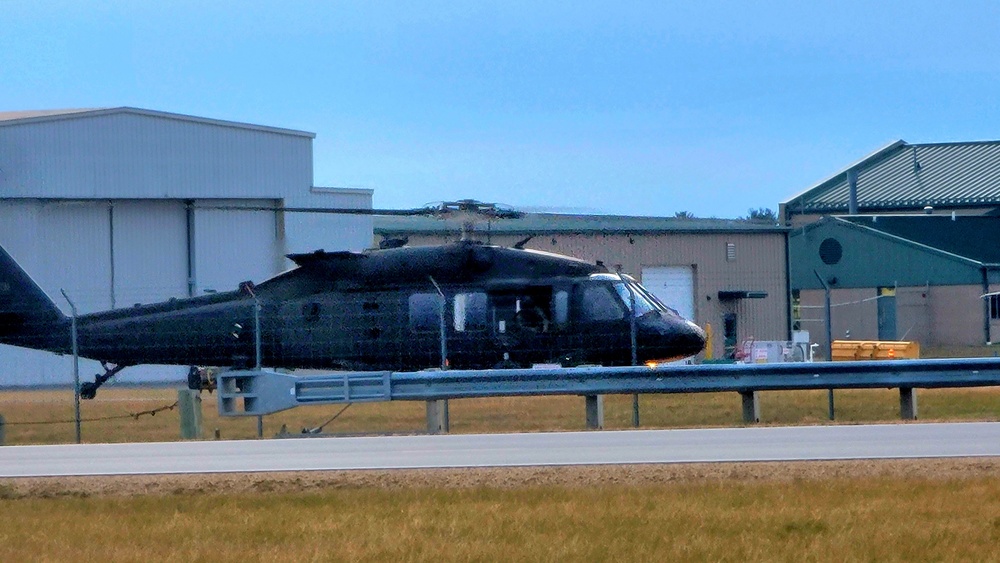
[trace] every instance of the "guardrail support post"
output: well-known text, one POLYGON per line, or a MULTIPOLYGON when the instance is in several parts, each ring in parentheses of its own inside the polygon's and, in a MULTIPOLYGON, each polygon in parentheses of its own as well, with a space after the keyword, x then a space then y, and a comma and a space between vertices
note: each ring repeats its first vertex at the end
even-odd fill
POLYGON ((586 428, 593 430, 603 429, 604 425, 603 395, 585 395, 586 417, 586 428))
POLYGON ((913 388, 902 387, 899 389, 900 395, 900 409, 901 419, 906 420, 917 420, 917 401, 916 390, 913 388))
POLYGON ((200 439, 202 436, 201 426, 202 420, 202 404, 200 391, 188 389, 178 389, 178 408, 180 415, 180 435, 182 439, 200 439))
POLYGON ((441 400, 432 400, 426 402, 427 430, 429 434, 435 434, 448 433, 450 430, 450 424, 448 406, 448 400, 443 399, 441 400))
POLYGON ((742 406, 743 419, 744 423, 751 424, 760 422, 760 405, 757 391, 740 391, 742 406))

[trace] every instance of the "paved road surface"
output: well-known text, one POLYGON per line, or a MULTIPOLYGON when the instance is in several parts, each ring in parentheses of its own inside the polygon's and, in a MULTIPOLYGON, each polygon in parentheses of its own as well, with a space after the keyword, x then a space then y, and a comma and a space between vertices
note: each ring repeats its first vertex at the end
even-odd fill
POLYGON ((1000 423, 909 424, 627 431, 473 435, 315 438, 229 441, 0 447, 0 477, 281 471, 602 464, 810 460, 1000 456, 1000 423))

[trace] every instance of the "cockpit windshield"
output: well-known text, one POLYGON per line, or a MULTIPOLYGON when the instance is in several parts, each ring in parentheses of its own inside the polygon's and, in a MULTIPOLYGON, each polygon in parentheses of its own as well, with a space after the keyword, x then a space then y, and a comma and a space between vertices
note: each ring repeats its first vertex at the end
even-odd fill
POLYGON ((625 304, 630 308, 634 298, 635 308, 634 313, 636 317, 640 317, 650 312, 662 310, 658 303, 639 286, 631 282, 627 283, 622 281, 612 283, 615 289, 625 304))
POLYGON ((651 293, 648 289, 638 284, 633 282, 633 286, 639 290, 648 300, 655 304, 658 309, 676 317, 681 317, 679 312, 666 304, 656 296, 651 293))
POLYGON ((635 306, 635 316, 640 317, 654 311, 676 317, 682 317, 677 311, 666 305, 659 299, 631 277, 623 274, 596 273, 589 276, 592 280, 608 283, 613 287, 621 302, 627 310, 631 308, 632 299, 634 294, 635 306))

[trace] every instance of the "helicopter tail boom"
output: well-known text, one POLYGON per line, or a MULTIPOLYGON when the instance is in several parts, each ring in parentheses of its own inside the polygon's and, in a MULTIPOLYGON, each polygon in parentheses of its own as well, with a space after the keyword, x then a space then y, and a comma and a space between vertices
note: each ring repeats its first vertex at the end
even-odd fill
POLYGON ((57 346, 53 341, 62 331, 57 329, 67 322, 66 317, 42 289, 14 260, 6 250, 0 247, 0 343, 36 349, 52 349, 57 346))

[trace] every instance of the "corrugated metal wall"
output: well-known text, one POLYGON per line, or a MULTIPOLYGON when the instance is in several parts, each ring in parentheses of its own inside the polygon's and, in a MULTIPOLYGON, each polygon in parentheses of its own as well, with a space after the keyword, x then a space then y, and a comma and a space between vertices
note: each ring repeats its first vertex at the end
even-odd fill
POLYGON ((90 198, 277 198, 294 192, 306 194, 312 185, 311 136, 286 134, 250 128, 241 128, 125 111, 117 113, 0 126, 0 192, 5 197, 90 198))
MULTIPOLYGON (((188 296, 188 227, 186 202, 174 200, 156 201, 118 200, 81 202, 8 200, 0 208, 0 242, 67 315, 71 311, 61 292, 64 288, 81 313, 128 307, 136 303, 149 303, 188 296)), ((231 290, 242 280, 262 281, 280 272, 284 265, 274 212, 197 209, 197 200, 194 211, 195 293, 231 290)), ((72 379, 69 361, 51 354, 0 346, 0 386, 32 384, 50 385, 67 383, 72 379)), ((131 382, 177 380, 184 376, 185 368, 158 366, 135 366, 123 372, 121 379, 131 382)), ((274 201, 253 200, 220 202, 229 205, 272 206, 274 201)), ((98 363, 85 361, 81 370, 88 375, 101 371, 98 363)))
POLYGON ((976 264, 956 256, 951 256, 869 230, 833 222, 793 230, 788 240, 792 261, 791 281, 793 289, 818 289, 822 287, 814 272, 818 272, 826 279, 836 278, 837 287, 920 286, 928 282, 939 285, 981 284, 981 270, 976 264), (819 248, 827 240, 836 241, 843 253, 834 264, 824 263, 819 248))
POLYGON ((878 338, 877 308, 875 302, 878 287, 896 288, 897 338, 917 341, 923 346, 967 346, 984 344, 982 268, 975 262, 867 230, 840 223, 829 222, 794 230, 789 240, 792 267, 791 278, 793 290, 801 290, 803 307, 801 325, 811 333, 812 340, 825 347, 825 323, 822 310, 823 294, 817 274, 832 285, 833 339, 845 339, 849 330, 851 339, 874 340, 878 338), (840 257, 827 255, 828 263, 824 262, 820 247, 835 240, 842 250, 840 257))
MULTIPOLYGON (((218 292, 236 289, 241 281, 252 281, 258 283, 271 277, 284 269, 283 244, 280 240, 277 213, 264 211, 217 210, 196 208, 194 212, 195 264, 195 280, 196 294, 200 295, 206 292, 218 292)), ((228 201, 211 203, 221 205, 266 207, 275 205, 274 201, 228 201)))
MULTIPOLYGON (((26 201, 19 204, 6 203, 0 207, 0 242, 65 314, 70 314, 70 307, 60 291, 65 290, 81 314, 111 308, 110 219, 107 202, 85 202, 65 203, 26 201)), ((63 384, 72 381, 71 360, 47 353, 0 346, 0 385, 21 385, 27 383, 46 385, 63 384)), ((81 369, 88 373, 99 368, 95 362, 82 362, 81 369)))
MULTIPOLYGON (((272 211, 208 210, 203 205, 328 207, 371 207, 371 190, 312 190, 312 135, 128 111, 85 117, 0 125, 0 242, 66 314, 70 310, 59 289, 65 289, 82 313, 188 296, 190 280, 195 294, 234 289, 241 280, 263 281, 289 267, 283 256, 290 246, 294 251, 360 249, 372 242, 370 217, 316 215, 299 219, 272 211), (193 271, 189 272, 189 235, 193 241, 193 271)), ((64 385, 72 381, 71 359, 0 345, 0 385, 64 385)), ((182 378, 185 368, 139 365, 125 370, 118 378, 132 382, 182 378)), ((96 362, 82 362, 81 371, 88 379, 101 368, 96 362)))
MULTIPOLYGON (((955 286, 926 285, 896 288, 897 340, 917 341, 923 347, 974 346, 983 344, 983 305, 980 289, 974 286, 955 286)), ((834 340, 878 340, 878 287, 833 289, 831 295, 832 336, 834 340)), ((826 346, 825 298, 823 290, 801 290, 800 295, 800 324, 802 329, 810 331, 811 341, 820 344, 818 351, 822 356, 826 346)))
POLYGON ((113 219, 113 273, 114 277, 113 308, 128 307, 136 303, 149 303, 187 295, 187 225, 185 204, 180 201, 115 201, 110 206, 113 219))
MULTIPOLYGON (((356 215, 342 215, 322 213, 288 213, 284 215, 286 249, 287 253, 305 253, 320 249, 333 250, 348 250, 359 251, 372 246, 373 220, 372 216, 356 215)), ((372 189, 347 189, 313 188, 307 197, 286 197, 285 207, 368 209, 372 208, 372 189)))

